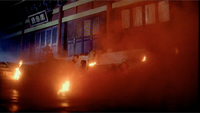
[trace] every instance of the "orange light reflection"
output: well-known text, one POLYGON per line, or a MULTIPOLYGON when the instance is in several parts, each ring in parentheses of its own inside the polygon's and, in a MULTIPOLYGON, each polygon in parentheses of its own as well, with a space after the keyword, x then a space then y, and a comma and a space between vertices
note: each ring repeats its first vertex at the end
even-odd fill
POLYGON ((93 66, 97 63, 95 62, 93 62, 89 64, 89 66, 93 66))

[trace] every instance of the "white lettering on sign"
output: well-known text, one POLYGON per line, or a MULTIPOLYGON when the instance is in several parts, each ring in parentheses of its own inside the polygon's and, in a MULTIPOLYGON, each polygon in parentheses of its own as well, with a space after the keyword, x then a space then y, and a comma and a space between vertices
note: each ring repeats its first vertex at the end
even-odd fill
POLYGON ((36 21, 39 22, 40 22, 40 20, 39 16, 36 16, 36 21))
POLYGON ((35 20, 35 18, 33 16, 31 19, 32 24, 36 23, 35 20))
POLYGON ((40 19, 41 21, 45 20, 44 14, 40 14, 40 19))

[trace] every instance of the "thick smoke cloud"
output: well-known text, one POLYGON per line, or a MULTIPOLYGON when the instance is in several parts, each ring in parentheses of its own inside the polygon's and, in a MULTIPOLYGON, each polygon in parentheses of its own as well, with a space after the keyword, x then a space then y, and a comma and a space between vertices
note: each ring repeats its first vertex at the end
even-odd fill
MULTIPOLYGON (((28 99, 36 105, 43 106, 51 106, 50 102, 57 98, 57 92, 64 81, 69 79, 71 84, 69 93, 68 93, 67 98, 77 100, 81 103, 82 102, 94 103, 98 105, 94 108, 90 107, 84 109, 88 110, 107 111, 111 110, 138 111, 197 111, 196 105, 198 104, 198 55, 199 23, 198 10, 199 6, 196 2, 180 1, 170 2, 170 21, 165 23, 156 23, 155 25, 143 26, 140 28, 128 31, 120 36, 116 35, 121 26, 119 20, 113 20, 113 23, 119 23, 112 26, 118 30, 112 31, 113 41, 109 41, 109 45, 106 45, 105 38, 101 39, 103 53, 112 47, 113 50, 123 50, 144 49, 147 58, 145 63, 137 59, 127 60, 129 67, 125 70, 121 70, 118 66, 120 64, 114 64, 90 67, 86 71, 78 68, 74 69, 73 65, 70 61, 52 60, 34 65, 29 67, 24 67, 24 75, 29 75, 22 77, 21 89, 25 88, 26 90, 22 92, 21 97, 28 99)), ((134 55, 126 54, 127 57, 131 59, 134 55)))

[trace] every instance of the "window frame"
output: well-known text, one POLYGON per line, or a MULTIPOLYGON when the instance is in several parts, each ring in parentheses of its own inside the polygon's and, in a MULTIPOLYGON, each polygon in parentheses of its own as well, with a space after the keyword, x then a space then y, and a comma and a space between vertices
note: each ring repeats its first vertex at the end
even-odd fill
POLYGON ((170 20, 170 13, 169 0, 165 0, 158 2, 158 16, 159 22, 166 22, 170 20), (165 6, 165 10, 164 11, 163 6, 164 4, 168 6, 165 6), (164 17, 168 16, 167 17, 167 18, 164 17))
POLYGON ((126 9, 121 10, 120 15, 121 13, 121 17, 122 29, 126 29, 131 28, 131 12, 130 8, 126 8, 126 9), (126 13, 126 11, 127 11, 127 12, 126 13), (124 14, 124 15, 123 16, 123 14, 124 14), (126 17, 126 18, 125 19, 125 17, 126 17))
POLYGON ((144 19, 143 14, 143 7, 141 6, 135 6, 137 7, 133 7, 132 10, 132 22, 133 20, 132 24, 134 28, 135 27, 142 26, 143 24, 143 17, 144 19), (138 15, 139 15, 139 16, 138 17, 138 15))
POLYGON ((155 24, 156 22, 156 7, 155 3, 150 3, 152 4, 147 4, 144 6, 145 10, 145 23, 146 25, 155 24))
POLYGON ((34 45, 35 45, 35 48, 40 48, 40 41, 41 41, 41 38, 40 38, 40 32, 37 32, 35 33, 35 42, 34 45), (39 38, 37 40, 37 34, 39 38), (38 42, 38 45, 37 42, 38 42), (39 40, 38 40, 39 39, 39 40))

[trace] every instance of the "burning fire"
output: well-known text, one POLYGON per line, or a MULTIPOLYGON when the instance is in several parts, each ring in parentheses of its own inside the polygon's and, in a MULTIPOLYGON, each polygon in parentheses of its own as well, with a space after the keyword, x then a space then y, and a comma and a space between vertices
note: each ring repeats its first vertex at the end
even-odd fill
POLYGON ((142 62, 146 61, 146 56, 144 56, 142 60, 142 62))
POLYGON ((22 63, 22 61, 19 62, 19 67, 15 69, 15 73, 13 78, 14 80, 18 80, 20 77, 21 73, 19 69, 21 67, 22 63))
POLYGON ((93 62, 89 64, 89 66, 93 66, 97 63, 95 62, 93 62))
POLYGON ((69 88, 70 84, 68 80, 62 85, 62 90, 61 88, 58 92, 58 96, 61 92, 62 95, 64 95, 64 93, 69 91, 69 88))
POLYGON ((19 67, 21 67, 22 63, 22 61, 19 62, 19 67))

